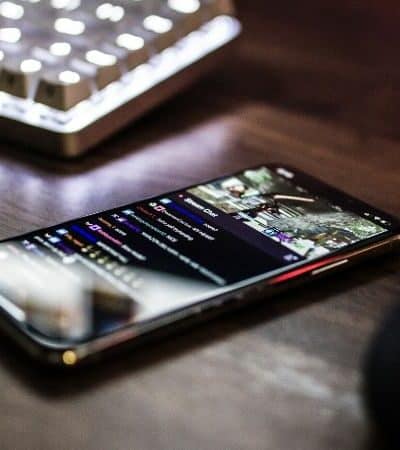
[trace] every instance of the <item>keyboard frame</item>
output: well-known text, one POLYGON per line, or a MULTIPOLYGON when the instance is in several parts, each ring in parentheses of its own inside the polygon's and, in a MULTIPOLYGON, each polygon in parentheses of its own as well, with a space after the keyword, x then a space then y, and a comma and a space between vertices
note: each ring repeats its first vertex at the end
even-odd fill
POLYGON ((86 101, 86 105, 79 105, 74 108, 81 108, 82 114, 77 110, 73 111, 74 119, 65 124, 64 120, 70 112, 59 112, 38 104, 32 104, 32 108, 39 108, 36 114, 20 113, 19 104, 26 110, 28 100, 18 99, 2 92, 0 100, 0 137, 10 141, 18 141, 33 150, 64 158, 74 158, 88 151, 105 139, 192 84, 205 73, 209 71, 231 53, 232 45, 241 32, 241 25, 238 19, 232 16, 223 15, 215 18, 202 27, 209 33, 210 39, 202 40, 202 47, 193 46, 194 39, 189 43, 190 35, 175 44, 180 56, 173 69, 169 63, 174 56, 170 48, 150 59, 148 63, 129 73, 122 79, 106 88, 116 90, 115 95, 107 97, 116 100, 99 103, 100 109, 94 99, 86 101), (51 120, 43 119, 41 111, 51 110, 51 120), (60 123, 53 118, 61 117, 60 123), (13 106, 7 109, 7 102, 13 106), (143 84, 137 82, 141 79, 143 84))

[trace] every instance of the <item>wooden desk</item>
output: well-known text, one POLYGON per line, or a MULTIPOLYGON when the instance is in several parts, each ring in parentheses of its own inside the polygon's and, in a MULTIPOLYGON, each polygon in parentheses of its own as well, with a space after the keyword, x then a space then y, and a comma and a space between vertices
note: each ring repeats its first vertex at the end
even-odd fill
MULTIPOLYGON (((284 1, 272 6, 261 0, 238 2, 246 30, 237 57, 193 88, 95 150, 87 158, 69 163, 46 160, 1 143, 0 153, 0 235, 4 237, 174 189, 249 165, 279 160, 292 164, 400 216, 400 160, 398 144, 399 90, 398 26, 389 15, 330 2, 308 1, 296 6, 284 1)), ((316 449, 376 449, 361 404, 359 370, 363 354, 372 332, 384 313, 400 299, 399 256, 386 257, 292 293, 220 319, 109 363, 67 378, 44 372, 32 367, 4 337, 0 349, 0 412, 0 448, 9 450, 29 449, 144 449, 149 450, 316 449)))

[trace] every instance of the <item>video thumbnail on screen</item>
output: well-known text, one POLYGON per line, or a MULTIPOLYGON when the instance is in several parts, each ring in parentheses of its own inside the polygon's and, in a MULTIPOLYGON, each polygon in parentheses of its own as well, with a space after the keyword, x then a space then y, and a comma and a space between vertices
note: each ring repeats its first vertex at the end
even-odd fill
POLYGON ((350 211, 346 211, 339 207, 276 174, 265 167, 255 170, 247 170, 238 175, 216 181, 190 189, 190 193, 259 232, 306 258, 314 258, 384 232, 384 228, 350 211))

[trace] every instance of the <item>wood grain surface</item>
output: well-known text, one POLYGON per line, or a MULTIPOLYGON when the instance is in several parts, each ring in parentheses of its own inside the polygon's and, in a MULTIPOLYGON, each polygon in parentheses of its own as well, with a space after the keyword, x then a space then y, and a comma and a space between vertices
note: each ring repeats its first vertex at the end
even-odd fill
MULTIPOLYGON (((294 165, 400 217, 400 153, 399 149, 400 61, 398 57, 399 13, 397 6, 343 1, 270 2, 241 0, 237 4, 245 29, 236 57, 198 84, 102 145, 85 158, 70 162, 46 159, 8 144, 0 144, 0 234, 2 238, 175 189, 257 163, 280 161, 294 165)), ((234 450, 238 449, 269 450, 379 449, 362 405, 360 365, 367 345, 382 316, 400 300, 400 255, 393 254, 267 302, 221 318, 112 361, 68 376, 47 372, 31 364, 3 335, 0 347, 0 448, 5 450, 36 449, 234 450)))

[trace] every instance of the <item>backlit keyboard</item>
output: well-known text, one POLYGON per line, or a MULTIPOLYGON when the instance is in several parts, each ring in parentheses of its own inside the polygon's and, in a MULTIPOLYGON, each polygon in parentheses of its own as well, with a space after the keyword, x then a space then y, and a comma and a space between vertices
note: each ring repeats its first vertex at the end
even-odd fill
POLYGON ((22 141, 33 149, 51 152, 55 155, 70 157, 80 154, 183 88, 212 66, 221 52, 240 32, 240 23, 234 16, 231 0, 119 0, 108 2, 97 0, 0 0, 0 135, 4 138, 22 141))

